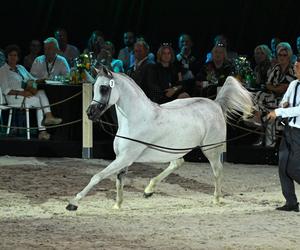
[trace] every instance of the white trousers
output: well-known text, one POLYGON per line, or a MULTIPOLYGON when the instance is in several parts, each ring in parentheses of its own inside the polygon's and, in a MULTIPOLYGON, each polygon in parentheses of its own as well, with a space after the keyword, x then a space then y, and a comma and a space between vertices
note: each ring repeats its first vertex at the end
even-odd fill
MULTIPOLYGON (((47 96, 46 95, 44 90, 39 90, 36 95, 29 97, 25 97, 25 101, 23 96, 7 95, 6 98, 8 105, 17 105, 21 107, 23 101, 26 108, 38 108, 46 106, 49 106, 49 101, 47 96)), ((51 111, 50 107, 44 107, 46 108, 37 109, 36 112, 37 119, 37 123, 39 130, 45 130, 45 126, 42 126, 42 122, 45 113, 51 112, 51 111)))

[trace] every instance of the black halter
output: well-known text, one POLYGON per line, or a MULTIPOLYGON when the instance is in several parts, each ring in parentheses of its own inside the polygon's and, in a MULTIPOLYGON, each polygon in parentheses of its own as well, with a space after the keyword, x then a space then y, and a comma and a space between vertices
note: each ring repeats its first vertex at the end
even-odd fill
POLYGON ((100 95, 101 95, 101 99, 98 101, 94 99, 92 100, 97 103, 97 106, 101 111, 105 109, 108 105, 111 95, 112 88, 114 87, 114 81, 112 77, 109 82, 109 85, 101 85, 99 89, 100 95))

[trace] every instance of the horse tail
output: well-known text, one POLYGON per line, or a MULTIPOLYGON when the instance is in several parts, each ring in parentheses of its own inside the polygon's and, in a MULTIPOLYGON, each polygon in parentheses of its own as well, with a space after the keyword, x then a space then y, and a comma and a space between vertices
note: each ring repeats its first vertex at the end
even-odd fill
POLYGON ((226 80, 223 86, 220 90, 215 100, 221 107, 224 115, 226 119, 231 118, 235 115, 239 115, 241 111, 243 114, 243 119, 248 119, 246 118, 252 114, 253 108, 252 94, 244 88, 240 82, 236 78, 229 76, 226 80))

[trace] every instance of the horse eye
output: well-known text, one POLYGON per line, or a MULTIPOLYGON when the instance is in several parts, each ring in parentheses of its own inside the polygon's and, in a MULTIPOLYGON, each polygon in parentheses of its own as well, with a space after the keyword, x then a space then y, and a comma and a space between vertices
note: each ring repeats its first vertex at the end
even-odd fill
POLYGON ((101 86, 100 87, 100 91, 101 95, 105 95, 108 91, 108 87, 103 85, 101 86))

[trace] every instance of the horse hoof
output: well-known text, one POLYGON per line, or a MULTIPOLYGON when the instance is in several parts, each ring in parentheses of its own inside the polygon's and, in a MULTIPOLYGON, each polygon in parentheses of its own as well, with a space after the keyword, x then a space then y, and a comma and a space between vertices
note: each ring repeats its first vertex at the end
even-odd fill
POLYGON ((78 206, 70 204, 68 204, 66 208, 67 210, 72 211, 76 211, 78 207, 78 206))
POLYGON ((145 193, 144 191, 144 196, 143 194, 144 198, 148 198, 152 196, 153 195, 153 191, 152 193, 145 193))
POLYGON ((120 210, 121 207, 119 205, 115 204, 113 207, 114 210, 120 210))

